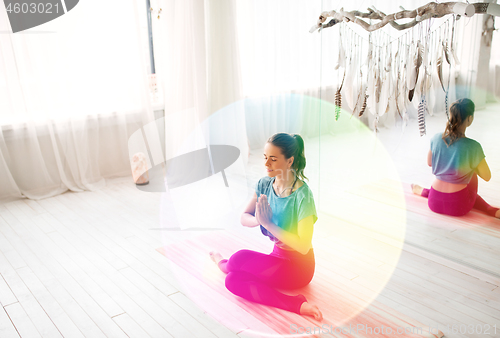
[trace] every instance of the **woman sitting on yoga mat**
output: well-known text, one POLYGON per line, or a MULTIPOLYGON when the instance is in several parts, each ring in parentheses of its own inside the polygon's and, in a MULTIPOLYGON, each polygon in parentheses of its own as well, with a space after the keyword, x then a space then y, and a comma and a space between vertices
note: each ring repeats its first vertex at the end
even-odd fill
POLYGON ((274 288, 294 289, 306 286, 312 279, 315 268, 315 260, 311 243, 314 224, 317 218, 314 200, 311 190, 303 180, 306 178, 303 173, 306 163, 303 138, 297 134, 278 133, 269 138, 264 149, 264 154, 267 176, 260 179, 256 186, 256 190, 241 217, 241 223, 248 227, 260 226, 262 233, 270 238, 275 244, 272 253, 268 254, 247 250, 241 250, 233 254, 229 259, 225 259, 217 252, 210 252, 211 258, 226 275, 225 284, 227 289, 236 295, 251 301, 279 308, 300 314, 313 316, 317 320, 322 320, 322 314, 316 305, 309 304, 303 295, 290 296, 282 293, 274 288))
POLYGON ((417 185, 412 184, 413 193, 428 198, 428 205, 433 212, 455 216, 462 216, 466 214, 473 208, 484 212, 494 217, 500 218, 500 211, 486 203, 477 193, 478 185, 478 175, 487 182, 491 179, 491 173, 485 158, 481 145, 475 140, 465 137, 466 128, 473 124, 475 105, 470 99, 460 99, 452 104, 449 109, 450 115, 444 134, 438 133, 432 138, 427 160, 428 165, 432 167, 432 172, 436 177, 430 189, 425 189, 417 185))

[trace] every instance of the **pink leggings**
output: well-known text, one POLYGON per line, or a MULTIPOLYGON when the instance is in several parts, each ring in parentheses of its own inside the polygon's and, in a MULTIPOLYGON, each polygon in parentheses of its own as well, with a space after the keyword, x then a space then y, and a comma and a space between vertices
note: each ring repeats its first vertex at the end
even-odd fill
POLYGON ((498 209, 491 206, 487 203, 477 194, 478 184, 477 174, 474 174, 466 188, 453 193, 445 193, 434 190, 433 188, 429 189, 423 189, 422 196, 428 198, 428 204, 430 209, 436 213, 445 214, 453 216, 462 216, 468 213, 473 208, 484 212, 494 217, 498 209))
POLYGON ((314 252, 312 248, 305 256, 296 251, 284 250, 275 245, 272 253, 268 255, 250 250, 241 250, 233 254, 228 260, 224 259, 219 262, 219 266, 223 272, 227 273, 225 281, 226 288, 234 294, 253 302, 275 307, 300 314, 300 308, 303 302, 307 301, 303 295, 290 296, 282 293, 274 288, 285 289, 296 289, 306 286, 312 279, 315 268, 314 252))

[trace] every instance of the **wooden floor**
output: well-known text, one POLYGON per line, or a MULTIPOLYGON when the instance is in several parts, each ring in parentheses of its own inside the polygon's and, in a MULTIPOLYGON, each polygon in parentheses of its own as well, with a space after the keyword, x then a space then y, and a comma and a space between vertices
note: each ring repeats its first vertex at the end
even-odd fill
MULTIPOLYGON (((223 226, 225 230, 203 231, 161 231, 167 216, 164 194, 138 191, 128 178, 110 179, 106 188, 95 192, 69 193, 39 201, 21 200, 0 204, 0 337, 245 337, 296 333, 299 327, 321 327, 324 336, 347 337, 394 336, 398 327, 409 330, 423 328, 422 333, 398 335, 405 337, 432 336, 439 329, 448 337, 500 337, 500 221, 475 212, 461 218, 438 215, 428 210, 425 199, 411 194, 409 184, 413 181, 427 186, 433 181, 425 160, 429 138, 419 138, 415 120, 402 135, 400 129, 382 130, 375 140, 372 133, 341 134, 306 140, 310 185, 315 195, 319 213, 313 241, 317 263, 316 277, 303 292, 321 307, 326 319, 321 323, 279 310, 247 302, 232 295, 223 286, 224 277, 210 261, 206 252, 210 247, 219 250, 226 256, 243 247, 269 252, 273 246, 255 229, 247 229, 234 224, 223 226), (369 328, 380 331, 381 327, 394 329, 394 334, 369 334, 369 328), (334 332, 335 328, 349 328, 349 324, 354 330, 346 334, 334 332)), ((499 105, 478 112, 468 135, 481 141, 494 176, 490 182, 480 184, 480 194, 493 205, 500 205, 500 143, 493 127, 500 125, 499 105)), ((428 119, 428 135, 442 130, 443 118, 428 119)), ((251 154, 249 164, 260 165, 260 150, 251 154)))

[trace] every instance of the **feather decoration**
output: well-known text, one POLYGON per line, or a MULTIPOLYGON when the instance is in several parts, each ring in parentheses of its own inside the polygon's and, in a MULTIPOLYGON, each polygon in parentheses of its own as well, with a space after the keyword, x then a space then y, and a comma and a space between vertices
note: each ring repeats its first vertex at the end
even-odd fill
POLYGON ((413 54, 413 44, 408 46, 407 47, 404 63, 403 62, 404 68, 404 72, 405 80, 403 84, 404 91, 405 95, 405 104, 409 103, 407 93, 410 88, 409 89, 410 83, 409 85, 411 76, 412 78, 412 73, 413 69, 410 65, 409 58, 411 57, 409 56, 413 54))
POLYGON ((436 66, 437 64, 437 72, 440 83, 442 87, 443 91, 445 91, 443 79, 443 73, 442 66, 443 68, 442 61, 442 56, 439 56, 437 59, 436 66))
POLYGON ((369 40, 369 43, 367 57, 365 64, 367 66, 369 66, 371 62, 372 58, 373 51, 373 47, 371 41, 371 37, 369 40))
POLYGON ((426 74, 424 69, 424 72, 422 76, 421 77, 420 86, 419 90, 421 95, 425 93, 424 92, 426 84, 426 74))
POLYGON ((426 42, 426 46, 427 48, 422 47, 422 63, 424 67, 427 67, 429 63, 429 53, 428 42, 426 42))
POLYGON ((336 70, 340 68, 338 67, 345 67, 345 62, 346 56, 344 48, 342 42, 342 40, 340 40, 339 55, 337 63, 334 69, 336 70))
POLYGON ((378 98, 380 102, 380 96, 382 88, 381 89, 380 73, 379 69, 380 63, 377 63, 376 67, 374 69, 374 97, 370 105, 370 101, 368 101, 368 106, 373 108, 371 109, 374 109, 369 111, 373 113, 378 116, 379 109, 377 100, 378 98))
POLYGON ((335 95, 335 120, 337 121, 339 118, 341 110, 341 90, 343 86, 345 78, 346 73, 344 70, 344 75, 342 81, 342 82, 335 95))
MULTIPOLYGON (((380 95, 380 99, 382 106, 383 104, 382 108, 385 109, 385 103, 390 101, 395 97, 394 92, 394 80, 392 76, 392 73, 387 73, 383 81, 382 86, 382 94, 380 95)), ((382 110, 382 115, 386 113, 388 109, 384 110, 386 111, 382 110)))
POLYGON ((399 92, 400 108, 403 114, 406 109, 406 108, 410 101, 408 99, 408 94, 407 96, 408 90, 407 85, 407 81, 405 77, 406 73, 403 72, 402 75, 400 88, 399 92))
POLYGON ((453 20, 452 33, 450 47, 450 53, 453 58, 455 65, 460 65, 456 52, 456 48, 453 46, 456 46, 455 35, 455 19, 453 20))
POLYGON ((382 85, 379 72, 376 72, 375 89, 375 102, 378 103, 380 102, 380 98, 382 87, 382 85))
POLYGON ((447 62, 447 63, 451 65, 449 51, 447 43, 445 44, 444 40, 442 43, 442 44, 445 58, 447 62))
POLYGON ((455 48, 454 46, 456 45, 455 36, 455 23, 456 21, 455 16, 453 19, 452 30, 450 48, 450 52, 453 57, 455 64, 456 65, 460 65, 460 63, 457 57, 455 48))
POLYGON ((417 70, 417 75, 418 73, 418 68, 422 65, 423 55, 423 48, 422 44, 420 40, 418 40, 417 43, 417 48, 416 52, 415 63, 417 70))
POLYGON ((359 110, 360 110, 362 103, 362 101, 366 91, 366 87, 363 83, 363 78, 362 80, 363 75, 361 70, 360 69, 360 74, 359 81, 360 85, 358 93, 354 107, 352 110, 352 116, 359 110))
POLYGON ((385 68, 384 68, 386 72, 390 72, 392 67, 392 58, 390 52, 389 52, 387 56, 387 59, 385 68))
POLYGON ((335 96, 335 118, 336 122, 339 118, 341 109, 341 95, 340 88, 339 88, 336 93, 335 96))
POLYGON ((423 95, 418 107, 418 127, 419 125, 420 136, 424 136, 426 134, 425 115, 425 107, 426 103, 425 99, 425 95, 423 95))
MULTIPOLYGON (((396 98, 397 106, 397 110, 401 117, 402 119, 403 117, 403 110, 405 106, 406 93, 405 89, 406 81, 405 75, 406 77, 406 64, 403 60, 401 54, 400 56, 397 62, 398 62, 398 66, 397 71, 398 81, 397 90, 398 92, 396 98)), ((402 50, 402 45, 401 48, 397 48, 402 50)))
POLYGON ((418 79, 420 66, 422 65, 422 61, 423 47, 419 39, 417 42, 416 54, 414 62, 415 68, 415 81, 413 85, 413 89, 417 87, 416 86, 418 79))
MULTIPOLYGON (((408 91, 409 90, 408 85, 408 79, 404 79, 406 80, 402 81, 403 89, 402 91, 403 95, 401 95, 403 100, 403 107, 405 108, 409 105, 410 101, 408 99, 408 95, 406 94, 408 91)), ((405 68, 409 68, 408 67, 405 62, 405 68)), ((407 74, 409 73, 405 72, 406 76, 408 76, 407 74)))
MULTIPOLYGON (((422 66, 423 68, 420 91, 420 95, 426 95, 428 92, 430 88, 431 81, 429 71, 429 48, 423 48, 422 59, 422 66)), ((428 46, 428 37, 427 40, 424 46, 428 46)))
POLYGON ((358 86, 358 83, 361 79, 357 76, 359 72, 358 58, 354 55, 353 57, 353 53, 351 50, 351 55, 349 59, 350 60, 349 65, 347 68, 347 72, 345 82, 346 87, 344 87, 341 93, 344 99, 344 105, 347 105, 350 109, 354 109, 354 107, 357 101, 356 100, 357 98, 355 90, 358 86))
MULTIPOLYGON (((420 85, 420 96, 423 97, 428 95, 430 91, 430 89, 432 82, 432 75, 428 71, 426 66, 424 72, 422 75, 422 79, 420 85)), ((427 99, 425 103, 426 105, 426 109, 429 113, 428 108, 428 104, 427 99)))
POLYGON ((370 96, 365 94, 363 103, 361 109, 359 113, 359 117, 361 117, 365 111, 367 106, 367 98, 370 96))
POLYGON ((375 110, 376 103, 375 102, 375 94, 374 96, 375 91, 376 73, 376 69, 374 60, 373 59, 368 70, 367 79, 367 92, 369 95, 367 101, 367 105, 370 109, 368 110, 373 113, 375 110))
POLYGON ((456 65, 460 65, 460 61, 459 61, 457 56, 456 54, 455 47, 454 49, 452 44, 451 49, 451 53, 453 57, 455 64, 456 65))
POLYGON ((414 74, 415 68, 410 66, 411 61, 410 60, 410 55, 413 55, 414 49, 414 45, 407 47, 406 59, 404 63, 404 67, 406 71, 406 85, 407 89, 412 89, 412 84, 410 83, 414 81, 414 74))
POLYGON ((421 81, 420 86, 420 91, 421 95, 427 95, 427 94, 430 90, 432 83, 432 74, 430 73, 429 72, 427 67, 425 67, 423 72, 421 81))
POLYGON ((409 101, 412 101, 414 95, 415 89, 410 89, 409 92, 408 97, 409 101))
POLYGON ((394 95, 393 82, 392 73, 382 72, 379 76, 381 83, 380 87, 379 109, 380 115, 383 116, 387 111, 387 105, 391 100, 394 95))
POLYGON ((401 79, 400 73, 398 72, 396 83, 396 89, 395 87, 396 93, 395 92, 396 97, 395 100, 396 106, 396 110, 400 117, 402 117, 401 112, 399 106, 399 100, 400 92, 399 88, 401 79))
POLYGON ((421 43, 419 39, 417 42, 416 53, 414 60, 414 68, 412 71, 410 81, 409 92, 409 96, 408 94, 409 101, 412 101, 414 94, 416 85, 418 80, 419 70, 420 67, 422 63, 422 55, 423 51, 421 43))
MULTIPOLYGON (((429 48, 429 41, 430 37, 427 37, 426 44, 426 48, 424 48, 423 60, 424 68, 424 72, 425 82, 423 86, 422 94, 426 95, 426 99, 430 92, 432 86, 433 80, 432 73, 432 68, 434 60, 431 58, 429 48)), ((432 115, 430 111, 429 110, 430 106, 429 102, 431 101, 430 99, 428 103, 426 102, 428 110, 427 110, 430 115, 432 115)))
POLYGON ((398 102, 399 91, 400 75, 399 68, 400 70, 399 56, 398 58, 399 52, 399 50, 398 50, 395 55, 395 67, 394 67, 396 79, 395 80, 394 86, 395 104, 396 112, 401 116, 400 114, 398 102))
POLYGON ((424 90, 425 95, 426 94, 431 91, 432 85, 432 75, 428 70, 426 73, 427 79, 426 86, 424 90))
POLYGON ((409 114, 406 110, 403 115, 401 127, 402 129, 403 134, 405 130, 407 125, 408 125, 408 122, 410 118, 409 119, 409 114))

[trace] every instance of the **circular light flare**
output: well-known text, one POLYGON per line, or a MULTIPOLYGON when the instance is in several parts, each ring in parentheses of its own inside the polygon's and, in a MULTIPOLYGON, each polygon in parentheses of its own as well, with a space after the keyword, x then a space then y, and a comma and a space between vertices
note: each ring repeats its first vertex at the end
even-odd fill
MULTIPOLYGON (((334 105, 326 101, 294 94, 290 96, 289 107, 301 102, 300 109, 295 110, 290 118, 300 121, 307 114, 318 114, 320 138, 306 139, 307 175, 315 197, 319 218, 315 226, 313 245, 317 256, 315 276, 318 280, 318 289, 324 289, 327 298, 316 301, 329 325, 341 326, 362 313, 380 293, 388 282, 399 259, 404 241, 406 225, 406 210, 405 201, 398 173, 388 152, 372 131, 357 118, 352 118, 350 113, 342 110, 339 120, 335 121, 334 105), (331 299, 333 293, 328 291, 328 280, 333 288, 341 286, 342 293, 331 299), (346 270, 345 274, 339 274, 327 268, 336 264, 346 270), (371 261, 380 261, 375 272, 369 265, 371 261), (351 304, 340 311, 336 310, 342 302, 351 304), (390 222, 384 221, 382 214, 390 215, 390 222), (359 275, 349 280, 348 271, 359 275), (364 201, 365 205, 357 205, 357 201, 364 201)), ((231 306, 242 307, 260 317, 258 308, 251 306, 247 308, 245 304, 253 304, 230 293, 224 286, 224 275, 210 259, 207 251, 200 256, 196 249, 207 245, 207 236, 223 237, 223 232, 186 231, 164 232, 166 248, 175 247, 171 254, 165 254, 173 263, 171 267, 186 295, 208 314, 224 325, 236 331, 244 330, 257 336, 275 337, 275 333, 265 331, 266 327, 282 336, 289 336, 286 332, 261 318, 263 328, 251 328, 242 318, 239 324, 226 319, 230 309, 224 309, 216 302, 223 292, 232 299, 231 306), (202 284, 205 292, 200 293, 198 289, 202 284), (184 260, 181 255, 191 256, 184 260), (192 266, 182 267, 184 263, 192 266), (189 243, 183 250, 184 243, 189 243)), ((238 185, 225 205, 228 216, 221 229, 236 228, 239 224, 239 215, 253 191, 253 186, 246 183, 266 174, 264 165, 259 172, 255 166, 243 165, 240 157, 235 163, 235 168, 229 167, 226 172, 230 188, 236 186, 235 182, 242 179, 245 185, 238 185)), ((175 201, 178 220, 186 215, 187 210, 197 217, 195 223, 212 218, 212 225, 217 223, 221 211, 216 208, 213 215, 198 211, 201 201, 194 200, 194 196, 202 196, 204 200, 217 203, 218 199, 204 193, 219 188, 226 190, 222 178, 215 175, 203 181, 184 187, 187 193, 169 197, 175 201)), ((229 119, 236 109, 245 109, 241 101, 224 108, 211 116, 204 122, 209 124, 211 119, 222 120, 229 119)), ((212 247, 226 257, 235 251, 233 247, 212 247)), ((228 140, 228 144, 237 144, 237 139, 228 140)), ((314 279, 308 287, 314 289, 314 279)), ((231 132, 234 137, 242 136, 231 132)))

